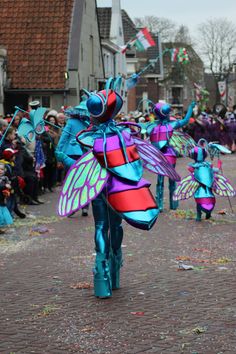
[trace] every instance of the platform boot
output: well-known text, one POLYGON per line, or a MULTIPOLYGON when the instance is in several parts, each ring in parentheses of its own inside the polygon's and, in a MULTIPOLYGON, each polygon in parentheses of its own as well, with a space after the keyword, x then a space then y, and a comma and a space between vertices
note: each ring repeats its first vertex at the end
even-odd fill
POLYGON ((170 210, 175 210, 177 209, 179 204, 178 201, 174 201, 173 199, 173 195, 176 187, 176 182, 172 180, 169 179, 169 200, 170 210))
POLYGON ((113 290, 121 288, 120 287, 120 268, 122 267, 123 263, 122 256, 122 252, 121 248, 116 251, 112 252, 111 251, 110 268, 111 266, 110 271, 112 284, 112 288, 113 290))
POLYGON ((163 206, 164 190, 164 177, 159 175, 158 174, 156 189, 156 202, 160 213, 161 212, 163 211, 163 206))
POLYGON ((111 278, 110 276, 109 261, 106 256, 105 254, 97 253, 95 262, 95 266, 93 271, 94 275, 94 294, 96 297, 103 298, 107 298, 112 296, 111 278))

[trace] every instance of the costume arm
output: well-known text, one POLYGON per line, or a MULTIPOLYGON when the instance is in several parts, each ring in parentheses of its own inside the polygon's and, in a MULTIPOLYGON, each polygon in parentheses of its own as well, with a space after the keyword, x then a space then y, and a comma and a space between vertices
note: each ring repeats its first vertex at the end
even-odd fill
POLYGON ((172 127, 174 128, 172 129, 177 129, 182 127, 188 124, 190 119, 192 115, 193 109, 195 107, 196 103, 194 101, 189 105, 188 110, 185 117, 181 120, 176 121, 172 122, 171 123, 172 127))
POLYGON ((55 153, 56 158, 58 162, 62 162, 65 166, 69 168, 70 167, 76 162, 76 161, 65 154, 63 152, 56 150, 55 153))
POLYGON ((70 135, 71 126, 69 118, 65 127, 62 131, 62 133, 59 140, 57 147, 58 150, 63 151, 64 151, 66 146, 67 146, 68 142, 71 138, 71 133, 70 135))

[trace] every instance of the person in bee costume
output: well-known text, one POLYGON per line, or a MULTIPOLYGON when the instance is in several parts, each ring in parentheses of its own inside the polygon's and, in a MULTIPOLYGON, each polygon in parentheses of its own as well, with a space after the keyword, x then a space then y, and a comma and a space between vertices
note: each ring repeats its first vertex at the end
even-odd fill
MULTIPOLYGON (((177 130, 188 124, 194 108, 196 104, 193 101, 189 106, 186 115, 183 119, 179 120, 171 120, 170 118, 171 106, 167 103, 159 103, 153 104, 153 108, 152 110, 156 117, 157 118, 154 122, 147 125, 146 130, 152 144, 163 153, 168 161, 174 168, 176 164, 177 155, 182 154, 185 146, 188 141, 193 142, 192 138, 186 134, 177 130)), ((164 187, 164 175, 158 175, 156 189, 156 197, 157 203, 159 206, 160 213, 163 209, 164 187)), ((178 206, 178 202, 175 200, 173 200, 173 195, 176 185, 175 181, 173 179, 169 179, 169 199, 170 209, 176 210, 178 206)))
POLYGON ((175 180, 179 180, 179 176, 161 153, 150 144, 136 137, 140 132, 140 127, 133 123, 116 123, 113 118, 117 115, 122 107, 123 101, 118 92, 121 78, 108 79, 105 89, 96 93, 90 93, 85 90, 88 96, 87 105, 93 124, 87 129, 77 134, 77 141, 89 149, 76 163, 62 152, 57 152, 58 159, 68 166, 71 165, 66 177, 59 199, 58 209, 59 215, 66 216, 82 208, 92 201, 92 207, 95 226, 95 245, 96 255, 94 271, 94 292, 96 297, 103 298, 112 296, 112 290, 120 288, 120 269, 122 265, 122 252, 121 247, 123 236, 122 219, 126 220, 132 226, 148 231, 154 224, 158 215, 158 208, 149 188, 151 184, 142 177, 144 167, 152 172, 168 176, 175 180))
POLYGON ((235 190, 229 181, 222 173, 221 160, 218 160, 218 164, 220 168, 214 168, 211 162, 206 161, 206 159, 208 152, 213 160, 213 154, 226 153, 230 153, 230 151, 220 144, 214 143, 207 143, 204 139, 200 139, 197 145, 189 149, 188 156, 195 161, 189 164, 188 168, 190 175, 183 178, 178 184, 173 196, 174 200, 183 200, 188 199, 193 196, 195 200, 197 213, 196 217, 196 221, 201 221, 202 213, 203 211, 206 216, 206 220, 210 218, 216 202, 215 194, 222 197, 231 197, 235 196, 235 190))

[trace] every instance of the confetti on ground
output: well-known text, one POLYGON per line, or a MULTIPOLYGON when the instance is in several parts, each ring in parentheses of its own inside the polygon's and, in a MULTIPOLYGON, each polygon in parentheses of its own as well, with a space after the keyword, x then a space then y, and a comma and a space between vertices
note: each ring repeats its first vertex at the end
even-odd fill
POLYGON ((178 261, 190 261, 191 259, 191 257, 187 256, 177 256, 176 259, 178 261))
POLYGON ((37 232, 41 234, 47 233, 49 230, 47 227, 43 226, 36 226, 38 227, 33 227, 32 230, 33 232, 37 232))
POLYGON ((53 313, 57 310, 61 308, 53 304, 47 304, 49 305, 45 305, 40 313, 38 313, 39 318, 40 317, 44 317, 48 316, 53 313))
POLYGON ((193 329, 192 328, 192 333, 199 334, 205 333, 207 331, 207 327, 205 326, 206 327, 201 327, 199 326, 197 327, 193 329))
POLYGON ((142 311, 139 311, 135 312, 130 312, 130 314, 137 316, 143 316, 144 314, 144 312, 142 311))
POLYGON ((193 248, 193 251, 202 252, 203 253, 207 253, 211 254, 213 252, 207 249, 201 248, 193 248))
POLYGON ((183 271, 189 270, 193 270, 194 268, 194 266, 192 265, 188 265, 183 263, 183 261, 180 261, 178 265, 178 270, 183 271))
POLYGON ((225 264, 233 261, 231 260, 233 259, 231 259, 227 257, 222 257, 218 259, 214 261, 213 260, 213 264, 225 264))
POLYGON ((27 226, 28 227, 32 227, 36 225, 53 223, 56 222, 62 221, 62 218, 60 218, 56 216, 51 216, 49 217, 36 217, 38 218, 28 220, 27 218, 23 220, 19 219, 15 221, 14 222, 14 226, 15 228, 27 226))
POLYGON ((80 332, 85 332, 83 333, 92 332, 94 329, 95 328, 91 327, 88 326, 80 330, 80 332))
POLYGON ((180 330, 179 333, 183 335, 196 334, 201 334, 206 332, 207 331, 207 327, 205 326, 201 327, 203 326, 198 326, 192 329, 188 329, 180 330))
POLYGON ((75 289, 91 289, 93 288, 93 284, 85 282, 78 282, 80 283, 72 284, 71 283, 70 288, 75 289))
POLYGON ((226 215, 227 214, 225 210, 219 210, 217 213, 217 214, 222 215, 226 215))
POLYGON ((191 210, 183 210, 179 209, 177 210, 173 213, 170 215, 174 215, 174 217, 181 219, 194 219, 195 217, 195 212, 194 212, 191 210))

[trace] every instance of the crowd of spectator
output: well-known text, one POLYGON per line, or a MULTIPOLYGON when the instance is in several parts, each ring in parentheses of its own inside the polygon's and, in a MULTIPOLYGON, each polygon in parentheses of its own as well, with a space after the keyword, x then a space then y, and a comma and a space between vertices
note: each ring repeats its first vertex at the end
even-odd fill
MULTIPOLYGON (((24 137, 18 136, 17 129, 21 120, 26 115, 20 112, 16 115, 10 127, 8 126, 11 121, 12 117, 5 117, 0 118, 0 139, 1 143, 0 150, 0 164, 4 166, 5 175, 9 180, 11 186, 9 196, 3 196, 1 191, 6 189, 4 185, 0 189, 2 205, 7 207, 13 219, 16 215, 22 219, 28 216, 21 211, 21 204, 36 205, 44 203, 41 196, 47 193, 52 193, 57 185, 61 185, 63 180, 65 171, 62 164, 57 163, 55 152, 62 130, 66 124, 65 113, 52 110, 48 110, 45 115, 45 130, 41 135, 37 135, 35 141, 30 143, 26 141, 24 137)), ((1 225, 1 216, 0 218, 0 230, 5 226, 3 221, 1 225)))

